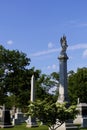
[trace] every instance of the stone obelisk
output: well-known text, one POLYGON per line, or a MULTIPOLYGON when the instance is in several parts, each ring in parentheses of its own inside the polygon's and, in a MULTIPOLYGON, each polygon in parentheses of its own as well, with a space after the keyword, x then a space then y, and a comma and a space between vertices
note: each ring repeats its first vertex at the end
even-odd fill
POLYGON ((68 47, 67 43, 66 38, 64 35, 63 38, 62 36, 60 40, 61 48, 62 48, 60 54, 58 58, 59 60, 59 93, 58 102, 63 103, 64 102, 68 102, 69 98, 68 100, 68 95, 67 80, 67 63, 68 57, 66 53, 67 47, 68 47))
POLYGON ((35 79, 34 75, 32 75, 31 80, 31 100, 32 102, 35 101, 35 79))
MULTIPOLYGON (((35 101, 35 79, 34 75, 32 75, 31 80, 31 94, 30 101, 33 102, 35 101)), ((34 127, 38 126, 36 122, 36 118, 34 117, 29 116, 27 123, 27 127, 34 127)))

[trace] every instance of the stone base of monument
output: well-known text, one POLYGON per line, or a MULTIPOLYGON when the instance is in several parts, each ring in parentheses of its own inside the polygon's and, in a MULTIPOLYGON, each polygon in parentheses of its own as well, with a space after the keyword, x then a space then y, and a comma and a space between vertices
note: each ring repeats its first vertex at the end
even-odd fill
MULTIPOLYGON (((59 127, 57 129, 57 125, 54 126, 54 129, 59 130, 66 130, 65 123, 64 123, 59 127)), ((48 129, 51 130, 51 128, 48 129)))
POLYGON ((74 121, 74 124, 79 124, 81 128, 87 128, 87 104, 85 103, 80 103, 77 105, 77 109, 79 110, 79 113, 74 121))
POLYGON ((30 128, 33 127, 38 127, 38 125, 36 121, 36 118, 29 117, 26 122, 28 124, 25 126, 30 128))
POLYGON ((3 110, 2 113, 2 115, 0 123, 0 127, 2 128, 6 128, 13 127, 12 123, 11 122, 10 115, 10 111, 8 110, 3 110))
POLYGON ((81 128, 87 128, 87 117, 78 116, 74 121, 74 124, 78 124, 81 128))
POLYGON ((64 122, 61 126, 56 129, 57 130, 66 130, 66 126, 64 122))
POLYGON ((57 130, 79 130, 79 128, 75 125, 72 123, 63 123, 61 126, 56 129, 57 130))
POLYGON ((72 123, 66 123, 66 130, 79 130, 79 127, 76 125, 72 123))
MULTIPOLYGON (((57 129, 55 130, 79 130, 79 127, 74 124, 71 122, 72 123, 68 122, 64 122, 66 123, 63 123, 60 127, 56 128, 57 126, 56 125, 53 127, 57 129)), ((50 127, 49 130, 51 130, 50 127)))

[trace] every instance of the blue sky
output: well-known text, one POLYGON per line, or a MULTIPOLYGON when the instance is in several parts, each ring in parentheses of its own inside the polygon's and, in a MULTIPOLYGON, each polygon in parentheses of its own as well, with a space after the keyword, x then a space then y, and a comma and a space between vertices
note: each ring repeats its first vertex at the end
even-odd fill
POLYGON ((59 72, 59 62, 57 58, 58 58, 60 51, 60 39, 64 34, 65 36, 66 34, 68 47, 67 52, 69 59, 67 63, 67 67, 68 71, 72 70, 76 71, 77 69, 78 68, 87 67, 87 0, 0 0, 0 44, 4 46, 6 48, 11 50, 16 49, 23 52, 27 54, 27 57, 31 58, 31 63, 29 67, 30 68, 34 66, 36 70, 37 69, 41 69, 42 73, 46 73, 48 74, 54 72, 59 72))

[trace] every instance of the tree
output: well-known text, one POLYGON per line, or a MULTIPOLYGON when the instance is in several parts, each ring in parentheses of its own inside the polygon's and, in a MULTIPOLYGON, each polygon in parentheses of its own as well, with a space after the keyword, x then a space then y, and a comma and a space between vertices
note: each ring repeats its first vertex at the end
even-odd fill
POLYGON ((5 104, 6 106, 11 108, 12 106, 19 107, 25 107, 27 106, 30 99, 31 81, 31 77, 34 73, 35 77, 36 83, 36 97, 38 98, 42 98, 46 96, 46 95, 49 96, 49 94, 45 91, 48 90, 44 88, 43 85, 44 84, 48 83, 49 79, 47 76, 44 76, 42 75, 40 70, 35 70, 35 67, 28 69, 31 61, 30 58, 27 58, 27 55, 24 53, 17 50, 10 50, 6 49, 2 46, 0 46, 0 103, 1 105, 5 104))
MULTIPOLYGON (((24 79, 25 77, 24 78, 26 72, 26 68, 30 63, 30 58, 27 58, 25 53, 21 52, 20 52, 17 50, 11 50, 13 51, 5 49, 3 46, 0 46, 0 104, 2 105, 3 103, 7 104, 8 99, 10 102, 10 96, 11 98, 13 97, 17 98, 14 100, 17 101, 19 93, 22 91, 19 90, 22 90, 23 86, 25 86, 24 84, 26 83, 24 79), (11 96, 14 95, 16 96, 11 96), (9 95, 9 99, 8 97, 9 95)), ((26 87, 24 87, 24 90, 22 92, 25 90, 26 90, 26 87)))
POLYGON ((77 103, 77 100, 79 97, 80 101, 80 102, 84 102, 87 103, 87 95, 86 97, 87 93, 87 68, 85 67, 83 68, 78 68, 76 73, 72 71, 71 72, 73 73, 69 73, 68 80, 68 89, 69 93, 70 101, 75 104, 77 103))
POLYGON ((78 112, 76 109, 76 106, 73 105, 67 108, 66 105, 66 103, 61 104, 57 102, 53 102, 52 100, 47 99, 42 101, 38 100, 34 102, 30 102, 32 103, 29 105, 28 115, 33 116, 31 117, 36 117, 42 122, 46 124, 44 125, 47 125, 51 130, 55 130, 60 126, 66 121, 69 119, 74 119, 76 115, 78 112))
POLYGON ((55 72, 54 72, 49 75, 39 73, 39 76, 36 81, 36 98, 40 100, 42 100, 48 97, 49 98, 53 98, 51 97, 55 98, 55 102, 57 100, 58 96, 58 90, 57 92, 59 81, 58 83, 59 78, 59 74, 55 72), (56 92, 55 89, 54 88, 56 88, 56 92))
POLYGON ((5 104, 7 108, 8 107, 11 108, 12 106, 19 107, 24 107, 26 108, 29 102, 30 98, 31 82, 31 78, 33 74, 35 75, 36 85, 36 97, 39 98, 43 99, 43 97, 50 96, 47 91, 47 88, 49 87, 45 87, 51 85, 52 87, 52 84, 50 84, 50 78, 47 76, 43 74, 42 75, 40 70, 35 70, 35 67, 28 69, 31 61, 30 58, 27 58, 27 55, 24 53, 17 50, 10 50, 6 49, 2 46, 0 46, 0 103, 1 105, 5 104), (50 85, 45 85, 48 84, 50 85))
POLYGON ((42 74, 40 70, 35 70, 35 67, 28 69, 31 61, 31 59, 26 57, 28 56, 24 53, 17 50, 10 50, 6 49, 2 46, 0 46, 0 104, 3 105, 3 103, 6 104, 6 107, 10 107, 14 105, 16 107, 25 107, 27 106, 30 99, 31 80, 31 77, 34 73, 35 77, 36 83, 36 98, 39 99, 45 99, 43 98, 48 97, 52 98, 52 93, 49 93, 49 91, 52 87, 53 88, 58 85, 58 74, 55 72, 50 75, 42 74))
POLYGON ((5 100, 6 95, 5 82, 4 83, 5 75, 5 69, 6 71, 5 60, 6 60, 4 56, 5 56, 7 52, 6 53, 6 49, 2 46, 0 46, 0 104, 3 104, 5 100))
MULTIPOLYGON (((40 75, 40 79, 39 77, 38 82, 45 91, 45 92, 49 93, 50 89, 53 89, 54 87, 58 88, 59 80, 59 74, 55 72, 54 72, 49 75, 44 74, 40 75)), ((52 91, 51 95, 53 93, 52 91)))

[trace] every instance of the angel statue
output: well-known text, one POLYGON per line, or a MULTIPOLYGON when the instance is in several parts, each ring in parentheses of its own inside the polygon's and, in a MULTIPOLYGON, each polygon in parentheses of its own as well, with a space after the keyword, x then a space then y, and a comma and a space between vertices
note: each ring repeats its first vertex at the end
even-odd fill
POLYGON ((64 52, 65 52, 68 46, 67 43, 66 38, 67 37, 63 35, 63 37, 61 37, 60 41, 63 53, 64 52))

